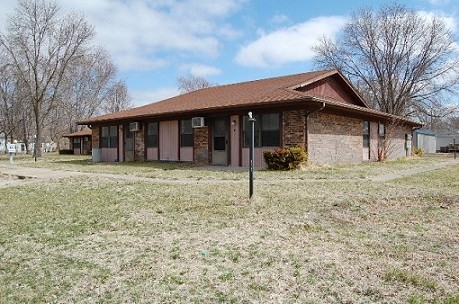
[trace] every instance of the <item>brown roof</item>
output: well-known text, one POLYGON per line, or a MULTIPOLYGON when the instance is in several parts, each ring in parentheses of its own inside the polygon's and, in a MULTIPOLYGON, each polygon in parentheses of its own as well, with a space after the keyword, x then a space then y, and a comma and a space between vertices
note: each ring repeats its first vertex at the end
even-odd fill
POLYGON ((143 106, 127 110, 87 119, 80 121, 79 124, 88 124, 99 122, 118 120, 122 120, 128 118, 139 118, 164 114, 182 113, 200 110, 209 110, 236 107, 293 100, 305 97, 305 94, 295 90, 296 88, 316 81, 332 75, 338 73, 336 70, 328 70, 265 79, 220 86, 215 86, 176 96, 168 99, 143 106))
POLYGON ((92 130, 88 128, 86 128, 79 131, 72 133, 63 135, 63 137, 78 137, 91 136, 92 134, 92 130))
POLYGON ((388 118, 392 115, 369 109, 368 105, 348 80, 337 70, 325 70, 251 81, 227 85, 217 86, 202 89, 143 106, 131 109, 79 121, 79 125, 138 119, 159 116, 170 116, 179 114, 196 112, 203 113, 219 110, 241 108, 252 106, 259 106, 301 101, 324 102, 333 107, 348 111, 357 111, 364 112, 370 115, 388 118), (357 105, 350 105, 322 96, 313 96, 307 92, 300 92, 302 88, 331 76, 337 77, 346 84, 357 105))

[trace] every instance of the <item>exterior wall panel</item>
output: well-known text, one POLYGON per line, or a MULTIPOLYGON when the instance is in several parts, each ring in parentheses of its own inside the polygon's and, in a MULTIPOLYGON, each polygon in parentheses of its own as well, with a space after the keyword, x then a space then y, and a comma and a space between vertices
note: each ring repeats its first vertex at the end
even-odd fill
POLYGON ((134 133, 134 160, 137 161, 144 161, 145 159, 145 137, 144 133, 145 131, 145 127, 142 127, 141 130, 134 133))
POLYGON ((150 147, 151 148, 147 148, 147 160, 158 160, 158 148, 154 148, 150 147))
POLYGON ((125 143, 124 130, 124 126, 122 125, 121 124, 118 128, 118 138, 119 156, 119 161, 123 161, 125 158, 125 143))
POLYGON ((339 116, 319 112, 309 116, 308 121, 308 161, 315 163, 329 164, 344 163, 357 163, 362 161, 363 136, 362 135, 362 121, 358 119, 339 116))
POLYGON ((116 148, 102 148, 102 161, 105 162, 114 162, 118 160, 118 149, 116 148))
POLYGON ((193 147, 181 147, 180 150, 180 161, 193 161, 193 147))
POLYGON ((282 142, 281 144, 285 147, 293 147, 297 146, 306 149, 306 110, 294 110, 292 111, 284 111, 282 114, 282 127, 281 131, 282 137, 282 142))
POLYGON ((239 116, 237 115, 233 115, 230 119, 230 146, 231 144, 230 151, 230 166, 236 167, 240 165, 240 150, 241 146, 240 129, 240 123, 239 116))
MULTIPOLYGON (((273 151, 277 148, 275 147, 265 147, 261 148, 255 148, 254 151, 254 167, 257 168, 264 168, 266 167, 266 163, 264 162, 263 153, 265 151, 273 151)), ((242 167, 249 167, 249 148, 242 148, 242 167)))
POLYGON ((172 121, 161 121, 159 124, 159 142, 160 160, 167 161, 179 161, 179 122, 176 120, 172 121))
POLYGON ((202 127, 200 128, 195 128, 193 132, 194 156, 194 161, 202 163, 207 164, 210 162, 209 155, 209 131, 208 127, 202 127))
POLYGON ((355 104, 354 98, 348 93, 349 91, 344 88, 337 80, 332 78, 328 78, 328 79, 316 82, 310 85, 303 89, 300 89, 300 91, 306 92, 310 95, 315 96, 319 96, 328 98, 350 104, 355 104))

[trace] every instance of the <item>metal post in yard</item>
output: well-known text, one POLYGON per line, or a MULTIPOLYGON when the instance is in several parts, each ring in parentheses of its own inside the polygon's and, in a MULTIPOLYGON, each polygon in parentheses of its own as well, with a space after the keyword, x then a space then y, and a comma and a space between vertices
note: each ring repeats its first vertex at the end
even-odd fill
POLYGON ((34 144, 34 149, 33 154, 34 158, 34 162, 37 162, 37 137, 35 134, 34 139, 35 137, 34 144))
POLYGON ((252 112, 248 113, 249 118, 251 135, 250 139, 249 158, 249 197, 252 198, 254 190, 253 181, 254 161, 254 150, 255 132, 254 128, 256 119, 252 117, 252 112))
POLYGON ((456 159, 456 153, 457 149, 456 144, 456 139, 454 136, 453 141, 453 147, 454 151, 453 149, 454 153, 454 159, 456 159))

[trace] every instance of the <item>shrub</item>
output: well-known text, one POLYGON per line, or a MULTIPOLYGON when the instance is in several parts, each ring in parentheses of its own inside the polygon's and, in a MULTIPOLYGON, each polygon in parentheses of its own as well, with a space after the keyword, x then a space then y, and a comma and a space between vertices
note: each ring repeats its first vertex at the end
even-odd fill
POLYGON ((423 149, 421 148, 414 147, 412 151, 413 155, 421 157, 425 154, 423 153, 425 153, 423 149))
POLYGON ((273 170, 289 170, 298 169, 302 163, 307 162, 307 152, 303 148, 299 147, 290 147, 288 148, 283 148, 277 149, 273 151, 265 151, 263 154, 264 160, 267 165, 268 169, 273 170))
POLYGON ((74 153, 73 149, 61 149, 60 151, 59 149, 59 154, 63 155, 67 155, 74 154, 74 153))

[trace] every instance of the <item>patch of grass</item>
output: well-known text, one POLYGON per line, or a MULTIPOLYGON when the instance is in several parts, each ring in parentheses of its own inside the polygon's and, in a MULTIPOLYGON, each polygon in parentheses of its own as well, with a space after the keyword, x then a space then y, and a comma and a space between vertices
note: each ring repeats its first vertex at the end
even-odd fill
MULTIPOLYGON (((378 174, 427 165, 435 160, 427 159, 333 167, 333 175, 328 167, 319 167, 291 172, 256 171, 255 197, 248 199, 246 172, 213 170, 179 166, 165 170, 157 164, 108 164, 104 165, 80 164, 85 159, 55 158, 48 167, 137 176, 155 176, 160 179, 123 180, 100 174, 96 174, 28 183, 18 186, 2 188, 0 201, 0 303, 7 303, 283 303, 458 303, 457 287, 459 268, 457 253, 459 218, 459 165, 385 182, 376 182, 366 178, 378 174)), ((39 165, 48 166, 43 158, 39 165)))
POLYGON ((437 283, 430 278, 419 275, 406 270, 400 269, 395 269, 391 270, 384 276, 387 281, 396 281, 405 284, 411 284, 417 287, 419 287, 434 291, 437 287, 437 283))

